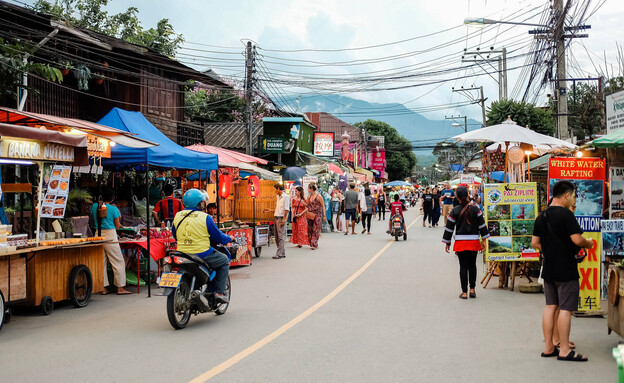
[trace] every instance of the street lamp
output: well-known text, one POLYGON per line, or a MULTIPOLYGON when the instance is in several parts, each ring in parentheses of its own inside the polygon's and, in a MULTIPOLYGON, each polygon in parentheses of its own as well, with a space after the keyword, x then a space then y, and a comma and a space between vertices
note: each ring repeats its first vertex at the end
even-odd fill
POLYGON ((506 24, 519 25, 534 26, 548 28, 548 26, 541 24, 528 23, 507 21, 495 20, 484 18, 478 18, 470 17, 464 19, 464 24, 469 25, 478 25, 501 24, 506 24))

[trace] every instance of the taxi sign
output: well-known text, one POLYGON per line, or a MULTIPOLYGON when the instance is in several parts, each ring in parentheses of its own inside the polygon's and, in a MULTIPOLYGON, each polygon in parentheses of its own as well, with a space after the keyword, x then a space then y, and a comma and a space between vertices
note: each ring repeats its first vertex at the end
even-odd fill
POLYGON ((163 273, 161 276, 159 286, 162 287, 173 288, 177 288, 181 280, 182 274, 178 273, 163 273))

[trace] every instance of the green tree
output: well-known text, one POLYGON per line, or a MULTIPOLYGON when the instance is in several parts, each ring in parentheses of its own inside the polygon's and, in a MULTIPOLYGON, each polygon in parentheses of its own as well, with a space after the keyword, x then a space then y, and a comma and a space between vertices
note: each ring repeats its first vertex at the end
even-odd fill
POLYGON ((584 139, 586 136, 590 136, 600 131, 605 125, 605 119, 602 100, 602 95, 598 93, 597 85, 585 83, 574 85, 568 92, 568 112, 571 114, 569 118, 569 125, 572 129, 574 135, 580 139, 584 139))
POLYGON ((173 27, 166 18, 160 20, 155 28, 144 29, 138 17, 139 10, 135 7, 130 7, 124 12, 111 15, 104 9, 108 4, 110 0, 56 0, 52 2, 45 0, 38 0, 32 7, 37 11, 51 14, 57 18, 64 21, 73 26, 88 29, 135 44, 144 46, 168 57, 174 57, 177 50, 185 40, 181 34, 176 34, 173 27))
MULTIPOLYGON (((186 116, 190 121, 195 123, 208 122, 242 122, 248 120, 245 114, 246 108, 246 101, 242 96, 241 92, 234 90, 215 90, 196 87, 190 83, 185 92, 185 112, 186 116)), ((260 99, 255 99, 252 104, 253 118, 256 122, 261 121, 263 117, 270 116, 269 111, 264 103, 260 99)))
POLYGON ((385 137, 384 141, 387 165, 386 170, 391 180, 401 180, 411 176, 413 170, 417 163, 417 159, 413 151, 411 142, 399 134, 397 130, 385 122, 368 119, 368 120, 353 124, 357 128, 363 128, 368 134, 385 137))
POLYGON ((492 102, 489 107, 487 113, 487 122, 488 126, 502 123, 507 120, 508 116, 520 126, 527 126, 536 132, 548 135, 552 135, 555 130, 555 120, 550 110, 536 107, 532 104, 524 102, 518 102, 511 100, 501 100, 492 102))

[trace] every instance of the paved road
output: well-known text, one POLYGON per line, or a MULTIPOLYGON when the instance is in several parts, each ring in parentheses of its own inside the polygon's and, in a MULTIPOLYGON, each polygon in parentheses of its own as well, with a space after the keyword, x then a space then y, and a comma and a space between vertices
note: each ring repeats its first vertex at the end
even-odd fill
POLYGON ((538 357, 542 350, 541 319, 543 295, 477 288, 478 299, 459 300, 458 264, 454 255, 444 253, 440 240, 443 228, 423 228, 414 208, 408 214, 408 223, 414 222, 407 242, 394 242, 384 233, 386 223, 373 221, 373 235, 344 236, 334 233, 322 235, 319 250, 288 248, 286 259, 272 260, 267 251, 250 266, 232 270, 233 298, 228 312, 219 318, 210 313, 193 317, 188 327, 180 331, 173 330, 167 322, 164 297, 96 295, 87 308, 57 307, 51 316, 42 316, 35 311, 17 316, 0 331, 0 382, 177 382, 204 381, 208 372, 215 373, 210 382, 452 382, 600 381, 616 382, 616 364, 609 351, 620 339, 618 335, 606 335, 606 319, 573 319, 572 337, 581 352, 589 356, 589 363, 566 363, 538 357), (343 284, 359 270, 360 274, 348 284, 343 284))

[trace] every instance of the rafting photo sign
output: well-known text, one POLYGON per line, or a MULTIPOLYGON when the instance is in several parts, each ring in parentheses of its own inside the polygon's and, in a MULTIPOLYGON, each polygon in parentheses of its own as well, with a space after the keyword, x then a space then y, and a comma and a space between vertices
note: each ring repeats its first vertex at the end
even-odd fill
POLYGON ((587 252, 587 255, 579 265, 579 276, 580 288, 578 304, 578 311, 593 311, 600 310, 601 296, 601 288, 603 276, 601 272, 601 238, 600 234, 604 199, 604 187, 606 172, 606 164, 604 159, 590 158, 554 157, 549 159, 549 185, 548 194, 550 198, 552 188, 557 181, 564 180, 572 182, 576 188, 576 207, 575 216, 581 228, 584 232, 583 236, 591 239, 594 243, 594 247, 588 250, 582 249, 581 252, 587 252))
POLYGON ((486 223, 490 236, 487 240, 486 261, 539 261, 539 253, 531 247, 531 243, 534 221, 536 217, 538 196, 536 183, 510 183, 506 184, 484 184, 485 205, 484 206, 486 223))

